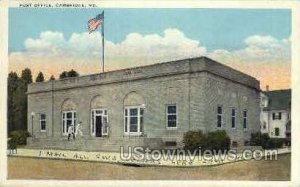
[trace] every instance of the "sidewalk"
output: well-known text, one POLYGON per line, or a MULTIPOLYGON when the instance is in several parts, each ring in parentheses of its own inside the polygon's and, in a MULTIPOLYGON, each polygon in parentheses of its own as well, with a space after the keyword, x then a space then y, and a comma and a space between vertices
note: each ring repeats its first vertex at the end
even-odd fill
MULTIPOLYGON (((9 156, 32 157, 37 158, 62 159, 69 160, 90 161, 94 162, 98 162, 113 163, 133 165, 148 166, 162 166, 185 167, 208 166, 212 166, 217 165, 239 161, 253 159, 252 156, 256 153, 252 152, 253 153, 248 152, 248 156, 247 158, 241 153, 233 155, 237 157, 233 159, 230 155, 201 156, 195 155, 176 155, 168 154, 167 150, 165 155, 161 155, 157 154, 133 154, 129 155, 125 153, 111 152, 96 152, 78 151, 64 150, 42 149, 35 149, 19 148, 16 153, 10 154, 8 153, 9 156)), ((291 152, 290 148, 282 148, 272 153, 275 155, 289 153, 291 152)), ((262 156, 255 158, 265 159, 264 155, 271 154, 271 152, 263 152, 262 156)))

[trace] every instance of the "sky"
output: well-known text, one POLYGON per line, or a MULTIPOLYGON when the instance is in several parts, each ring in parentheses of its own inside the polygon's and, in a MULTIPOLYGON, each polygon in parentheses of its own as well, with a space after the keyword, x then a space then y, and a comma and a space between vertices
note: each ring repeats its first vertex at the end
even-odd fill
MULTIPOLYGON (((112 70, 145 65, 172 60, 202 56, 207 56, 227 65, 251 75, 260 80, 262 90, 267 84, 272 89, 279 89, 290 88, 290 61, 291 11, 286 9, 195 9, 105 9, 105 70, 112 70)), ((48 79, 52 74, 56 77, 64 70, 76 69, 81 75, 101 72, 101 37, 100 30, 89 35, 87 31, 87 21, 103 11, 103 9, 42 9, 20 8, 9 8, 9 70, 19 72, 26 67, 31 67, 34 76, 41 70, 48 79)))

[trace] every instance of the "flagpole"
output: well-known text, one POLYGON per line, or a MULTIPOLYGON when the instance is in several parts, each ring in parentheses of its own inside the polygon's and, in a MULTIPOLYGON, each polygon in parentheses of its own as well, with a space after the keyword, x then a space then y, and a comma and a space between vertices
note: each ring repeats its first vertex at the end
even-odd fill
POLYGON ((104 10, 103 12, 103 16, 102 31, 102 72, 104 72, 104 10))

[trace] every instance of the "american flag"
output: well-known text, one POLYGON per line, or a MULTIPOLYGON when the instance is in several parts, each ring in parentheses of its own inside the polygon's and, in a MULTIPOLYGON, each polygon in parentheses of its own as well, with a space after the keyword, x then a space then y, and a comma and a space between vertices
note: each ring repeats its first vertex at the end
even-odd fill
POLYGON ((97 29, 98 27, 103 25, 104 21, 104 11, 100 14, 99 14, 94 18, 93 18, 88 21, 88 25, 89 33, 91 33, 97 29))

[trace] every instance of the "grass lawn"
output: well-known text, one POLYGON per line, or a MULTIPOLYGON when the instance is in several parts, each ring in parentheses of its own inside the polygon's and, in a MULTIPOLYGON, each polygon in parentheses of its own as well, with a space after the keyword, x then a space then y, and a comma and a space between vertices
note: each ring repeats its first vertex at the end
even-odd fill
POLYGON ((277 161, 256 161, 254 160, 238 162, 216 166, 210 167, 179 168, 169 167, 136 167, 113 164, 94 162, 71 161, 17 157, 8 157, 8 179, 62 179, 69 180, 76 179, 80 180, 101 179, 124 179, 149 180, 153 179, 168 180, 185 180, 189 179, 200 180, 277 180, 290 180, 291 154, 286 154, 282 155, 279 155, 277 161))

